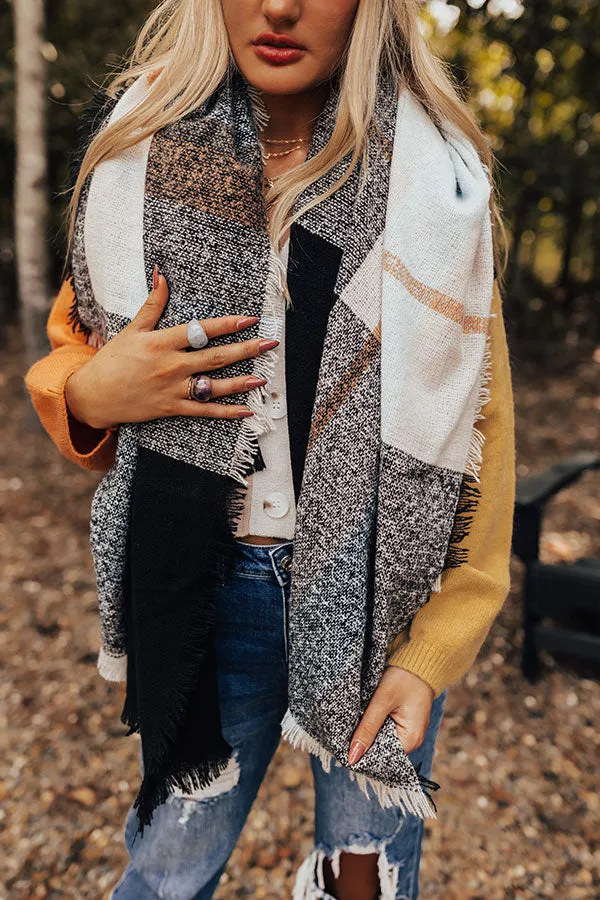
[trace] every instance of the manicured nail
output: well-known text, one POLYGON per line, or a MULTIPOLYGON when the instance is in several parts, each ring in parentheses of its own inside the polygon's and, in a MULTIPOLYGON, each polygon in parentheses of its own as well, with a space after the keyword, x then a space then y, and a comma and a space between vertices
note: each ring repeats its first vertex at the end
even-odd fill
POLYGON ((238 413, 238 417, 249 417, 254 415, 254 412, 250 410, 243 410, 238 413))
POLYGON ((236 328, 245 328, 259 321, 259 316, 243 316, 238 319, 236 323, 236 328))
POLYGON ((261 351, 269 350, 275 347, 280 343, 279 340, 271 339, 273 340, 264 340, 260 342, 259 347, 261 351))
POLYGON ((247 388, 255 388, 263 385, 267 383, 267 379, 263 377, 250 376, 247 380, 246 383, 247 388))
POLYGON ((159 273, 158 266, 159 265, 155 264, 153 272, 153 289, 155 290, 158 288, 159 284, 159 273))
POLYGON ((349 765, 353 765, 358 762, 363 755, 366 749, 366 745, 361 740, 357 740, 352 742, 349 753, 348 760, 349 765))

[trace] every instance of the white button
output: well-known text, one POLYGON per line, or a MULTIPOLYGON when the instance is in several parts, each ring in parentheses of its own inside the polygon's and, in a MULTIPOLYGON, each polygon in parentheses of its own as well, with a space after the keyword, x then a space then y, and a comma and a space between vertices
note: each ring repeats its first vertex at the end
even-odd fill
POLYGON ((266 514, 273 518, 280 518, 286 515, 290 507, 289 501, 285 495, 279 492, 273 492, 266 495, 263 502, 263 507, 266 514))
POLYGON ((280 419, 286 416, 287 412, 287 406, 284 394, 282 392, 273 390, 268 396, 267 403, 272 419, 280 419))

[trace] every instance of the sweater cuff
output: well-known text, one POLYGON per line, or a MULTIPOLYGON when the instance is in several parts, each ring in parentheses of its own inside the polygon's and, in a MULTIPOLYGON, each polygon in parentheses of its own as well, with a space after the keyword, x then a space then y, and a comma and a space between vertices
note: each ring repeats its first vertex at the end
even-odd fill
POLYGON ((107 429, 97 429, 75 418, 67 404, 66 397, 66 383, 69 377, 77 371, 80 365, 73 365, 65 374, 57 400, 63 425, 64 438, 67 445, 66 455, 83 467, 94 464, 98 459, 103 457, 105 452, 114 439, 116 429, 112 427, 107 429))
POLYGON ((54 351, 34 364, 26 374, 25 381, 41 423, 63 456, 85 469, 107 471, 114 462, 117 440, 117 428, 96 429, 77 420, 72 414, 66 402, 65 387, 67 379, 90 358, 94 351, 84 346, 65 346, 54 351))
POLYGON ((103 450, 110 440, 115 429, 113 428, 99 430, 77 420, 71 412, 65 401, 67 420, 67 429, 66 434, 72 456, 82 463, 97 455, 103 450))
POLYGON ((419 677, 431 686, 436 698, 455 679, 456 661, 448 654, 436 647, 422 640, 409 640, 393 651, 388 656, 387 665, 400 667, 411 672, 419 677))

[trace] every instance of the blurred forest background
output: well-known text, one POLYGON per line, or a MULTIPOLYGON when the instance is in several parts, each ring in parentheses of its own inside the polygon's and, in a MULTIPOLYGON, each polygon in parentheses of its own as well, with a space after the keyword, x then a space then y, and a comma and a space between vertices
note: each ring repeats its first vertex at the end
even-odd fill
MULTIPOLYGON (((597 339, 600 325, 594 313, 600 298, 600 6, 595 0, 431 0, 423 4, 424 27, 440 54, 449 60, 468 98, 491 137, 500 165, 498 174, 506 217, 512 239, 505 310, 512 335, 531 343, 530 353, 543 354, 550 343, 567 341, 571 347, 583 339, 597 339)), ((42 52, 47 80, 47 195, 49 203, 48 232, 50 243, 49 292, 58 286, 64 239, 63 216, 68 157, 76 142, 77 121, 94 88, 119 61, 153 3, 149 0, 77 0, 47 0, 42 52)), ((13 226, 15 57, 11 2, 0 5, 0 183, 0 330, 17 315, 13 226)), ((40 0, 22 0, 22 5, 37 5, 40 0)))
MULTIPOLYGON (((31 0, 0 2, 0 560, 0 655, 4 671, 0 686, 0 899, 106 898, 127 861, 121 831, 139 779, 139 745, 119 724, 123 686, 105 683, 96 672, 98 633, 97 598, 89 546, 90 497, 100 477, 63 459, 45 433, 30 427, 33 414, 22 380, 29 361, 48 352, 43 333, 48 307, 60 281, 64 240, 63 218, 68 160, 76 145, 78 117, 135 36, 153 0, 44 0, 31 0), (20 134, 20 158, 28 183, 19 213, 21 283, 30 309, 18 308, 14 206, 17 128, 20 134), (15 57, 34 92, 21 91, 15 126, 15 57), (23 34, 38 30, 38 42, 15 41, 14 20, 23 34)), ((512 240, 504 304, 514 383, 518 478, 537 473, 580 450, 597 451, 600 439, 600 320, 600 3, 596 0, 431 0, 423 3, 423 28, 450 65, 493 141, 506 220, 512 240)), ((450 689, 431 776, 439 783, 438 819, 427 821, 421 876, 422 900, 598 900, 600 889, 598 754, 600 750, 598 667, 544 652, 542 679, 531 685, 521 673, 523 565, 513 557, 511 593, 468 675, 450 689)), ((217 892, 217 900, 280 900, 291 895, 295 872, 312 847, 313 795, 307 758, 282 745, 217 892)), ((541 560, 555 565, 600 555, 600 486, 597 473, 590 472, 549 503, 541 540, 541 560)))

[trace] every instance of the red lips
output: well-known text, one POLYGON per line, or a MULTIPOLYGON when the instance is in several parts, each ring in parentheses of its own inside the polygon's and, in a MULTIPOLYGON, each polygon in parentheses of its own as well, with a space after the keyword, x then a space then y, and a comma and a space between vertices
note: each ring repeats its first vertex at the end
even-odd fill
POLYGON ((303 57, 306 52, 307 48, 288 35, 267 32, 261 34, 252 42, 257 56, 264 61, 275 66, 282 66, 299 61, 303 57))
POLYGON ((256 46, 262 45, 283 48, 291 48, 301 50, 308 49, 302 44, 289 35, 282 34, 278 34, 271 32, 266 32, 258 35, 256 39, 252 43, 256 46))

